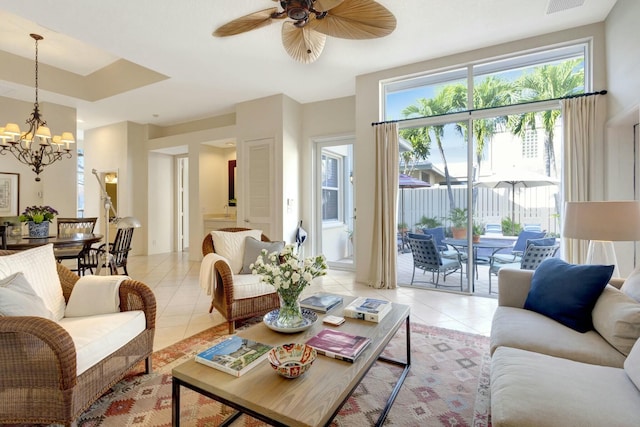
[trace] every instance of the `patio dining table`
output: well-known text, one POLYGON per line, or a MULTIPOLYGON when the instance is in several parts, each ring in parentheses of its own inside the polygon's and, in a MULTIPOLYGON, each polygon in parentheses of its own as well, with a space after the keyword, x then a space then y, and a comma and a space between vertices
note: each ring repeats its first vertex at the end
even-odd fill
MULTIPOLYGON (((477 265, 488 265, 490 262, 490 258, 496 253, 502 249, 512 248, 514 242, 510 240, 485 239, 481 238, 479 242, 473 242, 472 245, 474 265, 477 280, 478 274, 477 265), (491 250, 491 254, 488 256, 478 256, 478 249, 486 249, 491 250)), ((468 239, 456 239, 446 238, 441 242, 452 246, 458 250, 461 249, 467 249, 469 244, 468 239)))

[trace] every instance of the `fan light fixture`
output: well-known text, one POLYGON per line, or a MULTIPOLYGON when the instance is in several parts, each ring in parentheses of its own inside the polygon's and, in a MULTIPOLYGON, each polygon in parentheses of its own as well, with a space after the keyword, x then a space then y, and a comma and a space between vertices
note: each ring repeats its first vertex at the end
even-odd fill
POLYGON ((35 181, 41 181, 39 175, 45 167, 63 158, 64 154, 67 158, 72 158, 70 146, 75 140, 71 132, 64 132, 60 135, 52 136, 46 122, 42 117, 39 110, 38 95, 38 42, 44 38, 37 34, 29 34, 35 41, 35 99, 33 111, 25 123, 30 127, 23 133, 16 123, 7 123, 5 127, 0 127, 0 154, 10 153, 21 162, 32 167, 32 171, 36 174, 35 181))

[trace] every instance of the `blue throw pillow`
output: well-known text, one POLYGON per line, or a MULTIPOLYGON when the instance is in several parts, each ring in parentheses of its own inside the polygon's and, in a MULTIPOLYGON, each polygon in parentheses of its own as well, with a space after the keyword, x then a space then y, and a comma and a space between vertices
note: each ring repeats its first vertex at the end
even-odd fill
POLYGON ((557 258, 548 258, 540 264, 533 274, 530 290, 523 308, 537 312, 553 319, 579 332, 586 332, 593 329, 591 313, 598 298, 609 281, 615 266, 595 265, 579 265, 569 264, 557 258))

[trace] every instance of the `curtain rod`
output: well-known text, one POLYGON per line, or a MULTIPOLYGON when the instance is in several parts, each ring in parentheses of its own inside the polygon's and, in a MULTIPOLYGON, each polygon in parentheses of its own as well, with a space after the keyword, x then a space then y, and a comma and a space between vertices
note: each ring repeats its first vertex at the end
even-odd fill
MULTIPOLYGON (((451 114, 470 113, 478 111, 485 111, 494 109, 507 107, 507 104, 502 106, 490 107, 486 108, 474 109, 457 111, 438 115, 417 117, 376 122, 371 123, 372 126, 388 123, 395 123, 409 121, 418 119, 422 119, 426 117, 437 117, 446 116, 451 114)), ((536 101, 532 101, 515 104, 510 104, 515 106, 535 104, 552 101, 560 101, 565 99, 569 99, 583 97, 598 95, 607 95, 607 89, 593 92, 571 95, 555 98, 536 101)))

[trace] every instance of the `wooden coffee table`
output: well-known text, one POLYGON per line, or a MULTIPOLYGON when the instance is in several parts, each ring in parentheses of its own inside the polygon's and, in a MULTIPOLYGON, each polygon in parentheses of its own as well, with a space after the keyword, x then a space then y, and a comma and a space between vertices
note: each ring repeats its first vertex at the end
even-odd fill
MULTIPOLYGON (((172 398, 172 426, 179 426, 180 390, 183 386, 238 410, 221 425, 228 425, 243 413, 275 426, 308 426, 329 425, 340 409, 377 360, 401 366, 403 370, 380 415, 376 425, 382 425, 410 368, 410 306, 393 303, 391 312, 379 323, 349 319, 341 326, 333 327, 322 323, 323 314, 318 313, 319 320, 307 331, 294 334, 284 334, 273 331, 261 322, 237 333, 241 336, 272 345, 278 345, 293 342, 304 342, 324 328, 331 328, 371 338, 372 342, 354 363, 347 362, 319 355, 310 370, 297 379, 287 379, 278 375, 265 360, 244 375, 238 378, 196 362, 192 359, 173 369, 172 398), (387 358, 380 355, 403 323, 406 329, 406 361, 387 358)), ((326 314, 341 315, 343 309, 354 297, 345 296, 343 303, 326 314)))

